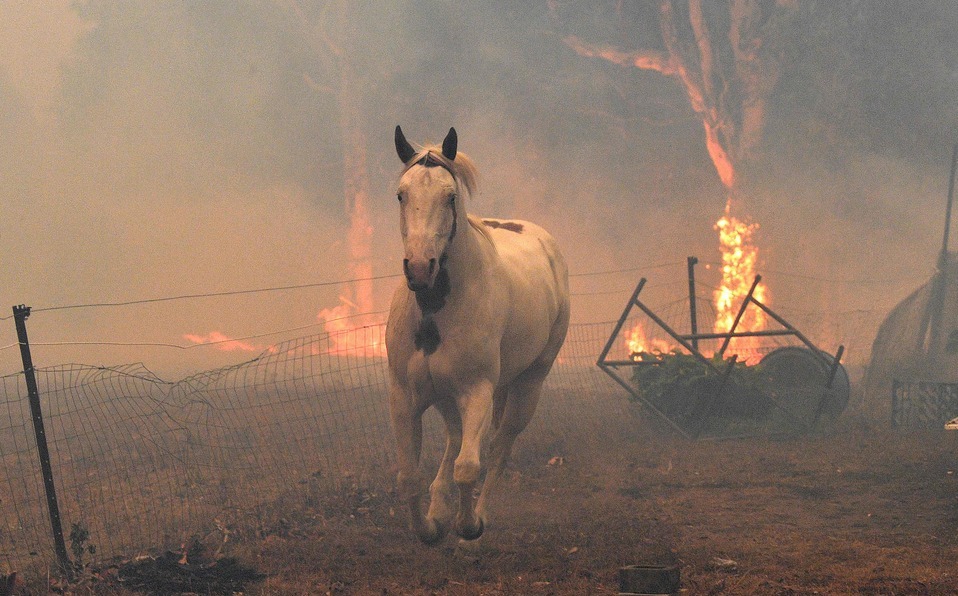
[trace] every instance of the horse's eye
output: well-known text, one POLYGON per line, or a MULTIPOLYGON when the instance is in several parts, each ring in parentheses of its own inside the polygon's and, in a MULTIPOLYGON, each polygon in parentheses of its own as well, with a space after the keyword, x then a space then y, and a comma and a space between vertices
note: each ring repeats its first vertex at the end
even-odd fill
POLYGON ((397 200, 401 203, 403 199, 401 194, 397 194, 397 200))
POLYGON ((450 195, 449 200, 450 205, 454 204, 456 199, 457 198, 455 194, 451 194, 453 195, 450 195))

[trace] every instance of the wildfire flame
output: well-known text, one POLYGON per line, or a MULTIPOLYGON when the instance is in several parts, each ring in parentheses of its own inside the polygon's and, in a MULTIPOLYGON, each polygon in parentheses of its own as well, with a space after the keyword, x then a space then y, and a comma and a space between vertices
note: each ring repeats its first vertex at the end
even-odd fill
POLYGON ((264 351, 262 347, 239 340, 232 339, 218 331, 213 331, 206 335, 184 334, 183 338, 195 344, 212 344, 218 349, 224 351, 235 351, 258 352, 264 351))
MULTIPOLYGON (((367 315, 356 314, 357 306, 343 296, 339 296, 340 304, 331 308, 323 308, 316 317, 322 323, 329 337, 329 345, 327 349, 314 348, 311 352, 315 355, 322 353, 339 354, 364 357, 386 357, 385 326, 381 321, 371 321, 367 315)), ((229 351, 262 352, 266 349, 274 351, 275 347, 266 348, 237 339, 233 339, 219 331, 212 331, 206 335, 192 334, 184 334, 183 338, 195 344, 212 345, 218 350, 229 351)))
MULTIPOLYGON (((722 256, 722 281, 714 296, 716 307, 715 332, 724 333, 730 330, 745 298, 757 275, 758 249, 752 242, 752 235, 759 228, 759 224, 740 220, 731 214, 731 199, 726 204, 725 213, 716 223, 714 227, 719 233, 722 256)), ((766 313, 761 309, 752 307, 746 309, 734 331, 760 331, 766 329, 767 321, 766 313)), ((737 354, 748 362, 761 356, 757 351, 760 337, 736 338, 730 345, 731 353, 737 354)), ((759 281, 752 294, 755 299, 766 304, 770 297, 767 287, 759 281)))
POLYGON ((668 342, 657 338, 648 339, 643 325, 640 321, 632 328, 627 337, 626 343, 630 357, 634 360, 640 359, 643 353, 655 354, 668 353, 673 349, 668 342))
MULTIPOLYGON (((760 225, 738 219, 731 214, 731 199, 726 204, 724 215, 717 221, 714 227, 719 233, 722 261, 720 286, 714 293, 716 312, 715 333, 726 333, 731 329, 743 302, 756 278, 759 250, 751 238, 760 225)), ((658 339, 648 339, 643 324, 639 323, 627 334, 625 343, 631 358, 637 361, 642 353, 667 353, 674 349, 668 342, 658 339)), ((761 358, 760 348, 760 338, 756 337, 734 338, 726 351, 726 355, 739 355, 739 360, 752 365, 761 358)), ((736 332, 765 330, 767 326, 766 312, 754 306, 746 309, 736 328, 736 332)), ((754 298, 766 305, 771 297, 765 285, 759 281, 752 294, 754 298)))
POLYGON ((344 296, 339 296, 340 304, 334 307, 322 309, 317 316, 320 321, 324 321, 324 329, 329 334, 330 344, 329 353, 333 353, 367 357, 386 358, 385 327, 381 322, 365 320, 363 316, 357 314, 357 306, 344 296))

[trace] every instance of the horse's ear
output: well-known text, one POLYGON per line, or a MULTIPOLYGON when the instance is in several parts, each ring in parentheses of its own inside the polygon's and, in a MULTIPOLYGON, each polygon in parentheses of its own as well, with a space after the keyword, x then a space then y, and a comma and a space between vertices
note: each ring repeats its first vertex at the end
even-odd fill
POLYGON ((442 144, 442 155, 450 161, 454 161, 457 154, 457 146, 458 142, 457 138, 457 134, 454 128, 450 128, 450 129, 442 144))
POLYGON ((395 131, 395 144, 397 153, 399 157, 404 164, 407 163, 415 156, 416 152, 406 139, 399 125, 397 125, 395 131))

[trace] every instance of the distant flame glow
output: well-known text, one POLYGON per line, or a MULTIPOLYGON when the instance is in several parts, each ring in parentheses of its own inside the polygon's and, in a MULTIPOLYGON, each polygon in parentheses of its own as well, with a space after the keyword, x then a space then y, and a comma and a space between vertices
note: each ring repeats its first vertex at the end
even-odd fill
POLYGON ((213 331, 206 335, 184 334, 183 338, 195 344, 210 344, 222 351, 231 351, 262 352, 263 348, 244 341, 232 339, 220 332, 213 331))
POLYGON ((666 341, 656 338, 649 339, 646 334, 643 324, 640 322, 633 327, 627 336, 626 343, 630 357, 634 360, 639 359, 641 354, 646 353, 656 354, 659 353, 667 353, 672 350, 672 346, 666 341))
POLYGON ((380 322, 364 320, 364 316, 355 313, 356 305, 340 295, 340 304, 334 307, 322 309, 317 316, 319 320, 324 322, 324 329, 329 334, 330 346, 329 352, 354 356, 383 358, 387 357, 385 339, 385 326, 380 322))

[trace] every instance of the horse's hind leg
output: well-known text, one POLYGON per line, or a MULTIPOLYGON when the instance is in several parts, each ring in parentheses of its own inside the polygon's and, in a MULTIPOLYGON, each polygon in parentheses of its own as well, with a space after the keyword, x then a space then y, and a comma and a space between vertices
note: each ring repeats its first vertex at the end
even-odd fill
POLYGON ((476 511, 484 526, 488 519, 487 507, 489 499, 505 468, 515 441, 531 420, 539 400, 544 380, 549 370, 550 366, 537 366, 526 371, 510 384, 508 394, 499 424, 490 444, 489 457, 486 476, 477 504, 476 511))

